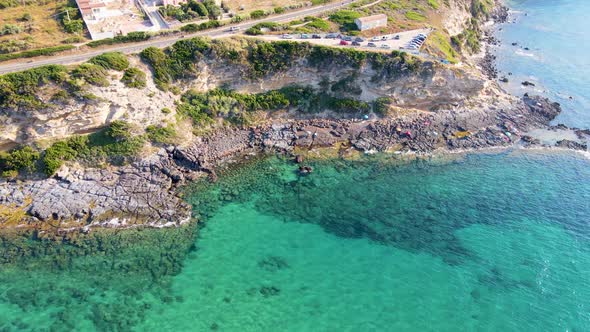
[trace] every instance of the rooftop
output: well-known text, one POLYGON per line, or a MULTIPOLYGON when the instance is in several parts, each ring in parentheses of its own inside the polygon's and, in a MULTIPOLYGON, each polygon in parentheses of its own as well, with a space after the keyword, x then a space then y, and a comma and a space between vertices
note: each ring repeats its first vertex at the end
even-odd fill
POLYGON ((386 20, 388 19, 387 15, 383 14, 376 14, 378 15, 374 15, 365 17, 363 17, 356 19, 362 23, 369 23, 377 21, 386 20))

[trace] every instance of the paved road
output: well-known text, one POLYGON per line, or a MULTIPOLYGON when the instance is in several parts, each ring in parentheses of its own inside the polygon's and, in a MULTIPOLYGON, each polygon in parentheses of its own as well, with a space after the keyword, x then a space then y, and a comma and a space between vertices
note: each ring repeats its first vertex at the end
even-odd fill
POLYGON ((29 59, 21 59, 0 63, 0 74, 19 71, 51 64, 60 64, 65 65, 79 63, 86 61, 92 57, 110 51, 117 51, 129 54, 132 53, 137 53, 148 47, 158 47, 160 48, 169 46, 180 39, 184 39, 199 36, 207 36, 213 38, 225 37, 232 35, 228 31, 230 27, 238 27, 242 30, 247 29, 260 22, 287 22, 301 17, 310 16, 315 16, 350 4, 359 0, 346 0, 333 3, 322 6, 312 7, 279 15, 264 19, 249 21, 244 23, 229 25, 216 29, 199 32, 191 34, 184 34, 183 37, 176 36, 155 38, 141 43, 125 44, 120 44, 93 50, 81 51, 74 52, 70 54, 67 53, 55 56, 29 59))

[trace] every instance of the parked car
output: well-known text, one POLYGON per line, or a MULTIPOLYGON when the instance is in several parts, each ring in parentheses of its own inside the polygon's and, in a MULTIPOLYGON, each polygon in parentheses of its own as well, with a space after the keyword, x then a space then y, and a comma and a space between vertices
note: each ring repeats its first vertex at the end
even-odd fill
POLYGON ((373 37, 369 40, 372 42, 380 41, 381 39, 379 37, 375 36, 376 37, 373 37))
POLYGON ((382 44, 380 47, 383 49, 390 49, 391 47, 390 46, 386 44, 382 44))
POLYGON ((356 42, 361 43, 365 41, 364 39, 360 37, 357 37, 353 40, 356 42))
POLYGON ((346 41, 350 41, 349 42, 353 41, 353 38, 350 36, 343 36, 342 39, 346 41))
POLYGON ((312 39, 321 39, 322 37, 321 35, 317 34, 313 34, 312 37, 312 39))
POLYGON ((328 33, 325 37, 325 38, 330 39, 335 39, 337 36, 337 34, 333 33, 328 33))
POLYGON ((300 37, 302 39, 308 39, 311 37, 307 34, 301 34, 300 37))
POLYGON ((348 41, 344 40, 340 40, 340 43, 339 44, 344 46, 346 45, 350 45, 350 43, 348 41))
POLYGON ((375 43, 371 42, 369 42, 367 46, 370 47, 377 47, 377 45, 375 43))
POLYGON ((399 40, 400 38, 400 36, 399 35, 395 35, 394 38, 395 40, 399 40))
POLYGON ((240 27, 230 27, 229 31, 231 32, 235 32, 240 31, 240 27))
POLYGON ((361 46, 361 43, 356 41, 355 41, 350 45, 355 46, 361 46))
POLYGON ((282 37, 284 39, 293 39, 293 36, 292 36, 288 34, 283 34, 282 37))
POLYGON ((388 38, 387 36, 382 36, 381 39, 381 41, 385 41, 389 39, 388 38))

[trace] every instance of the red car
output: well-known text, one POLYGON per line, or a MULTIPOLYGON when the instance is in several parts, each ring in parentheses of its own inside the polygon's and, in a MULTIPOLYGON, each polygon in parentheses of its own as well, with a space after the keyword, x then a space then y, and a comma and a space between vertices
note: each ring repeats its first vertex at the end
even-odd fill
POLYGON ((350 43, 344 40, 341 40, 340 43, 340 45, 349 45, 350 43))

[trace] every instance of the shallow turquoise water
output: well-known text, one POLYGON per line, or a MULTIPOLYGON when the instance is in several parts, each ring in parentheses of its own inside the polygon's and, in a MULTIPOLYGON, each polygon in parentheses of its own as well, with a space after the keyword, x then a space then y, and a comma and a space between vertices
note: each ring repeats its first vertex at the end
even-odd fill
MULTIPOLYGON (((494 330, 510 331, 539 330, 581 331, 590 329, 590 242, 588 221, 590 217, 590 171, 587 161, 571 157, 530 155, 478 155, 448 164, 419 163, 401 167, 379 158, 361 162, 327 162, 314 164, 316 170, 310 177, 294 178, 292 166, 276 160, 259 163, 248 172, 257 174, 248 185, 230 181, 216 185, 223 200, 210 218, 197 243, 198 250, 190 255, 182 272, 173 279, 172 292, 184 296, 185 302, 160 307, 161 314, 148 317, 139 329, 204 330, 212 327, 230 331, 328 331, 341 330, 358 331, 419 330, 423 331, 494 330)), ((211 204, 211 197, 192 197, 195 204, 211 204)))
POLYGON ((502 75, 512 72, 510 79, 509 90, 519 95, 527 92, 541 93, 562 104, 564 111, 555 122, 582 128, 590 128, 590 86, 587 79, 590 75, 590 30, 587 17, 590 10, 590 1, 584 0, 509 0, 508 4, 516 12, 513 17, 517 22, 502 25, 498 37, 503 43, 497 52, 499 69, 502 75), (531 81, 538 85, 534 88, 524 88, 519 84, 525 80, 531 81), (517 47, 510 45, 514 42, 520 43, 517 47), (523 50, 526 46, 530 50, 523 50))
MULTIPOLYGON (((539 330, 548 331, 584 331, 590 329, 590 180, 590 161, 577 156, 524 153, 505 153, 490 155, 480 154, 443 161, 420 161, 402 165, 392 156, 374 156, 355 161, 334 160, 311 162, 316 171, 307 177, 297 177, 293 163, 275 158, 255 161, 224 173, 217 184, 196 184, 187 198, 207 221, 196 240, 191 233, 161 232, 129 235, 118 242, 122 250, 102 250, 69 256, 56 248, 31 258, 24 264, 5 264, 0 272, 0 330, 111 331, 389 331, 393 330, 448 331, 466 330, 507 331, 539 330)), ((100 247, 112 246, 101 240, 94 244, 100 247)))

